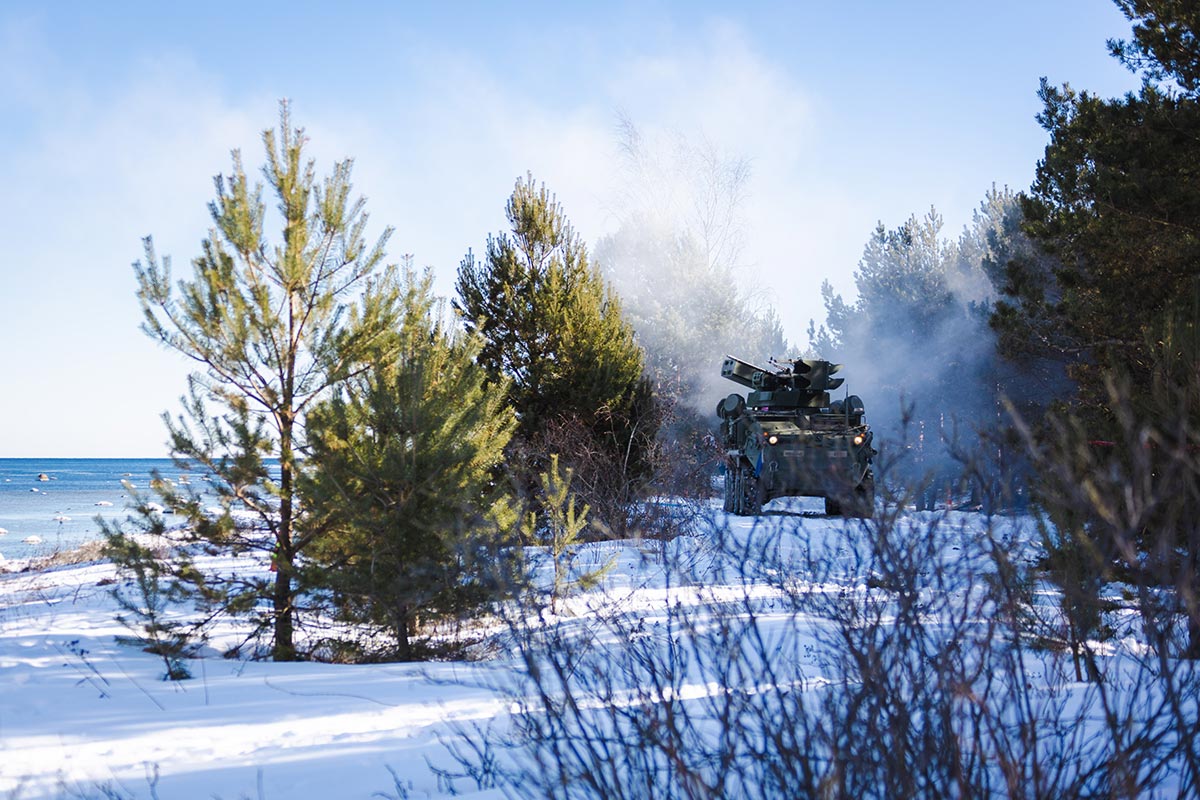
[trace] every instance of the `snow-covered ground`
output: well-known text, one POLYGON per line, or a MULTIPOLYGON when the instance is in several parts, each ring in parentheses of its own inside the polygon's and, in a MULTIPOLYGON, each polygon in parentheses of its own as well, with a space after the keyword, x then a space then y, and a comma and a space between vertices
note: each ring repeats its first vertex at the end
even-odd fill
POLYGON ((159 658, 116 643, 115 636, 129 633, 113 619, 117 610, 105 584, 115 576, 111 565, 96 564, 0 578, 0 797, 100 796, 106 783, 133 797, 149 797, 152 783, 161 797, 260 797, 289 798, 366 797, 391 785, 388 765, 432 794, 437 788, 423 759, 440 755, 435 732, 448 719, 494 715, 493 701, 483 692, 444 684, 433 690, 428 678, 453 679, 461 669, 482 670, 491 666, 425 665, 340 666, 306 663, 237 662, 214 657, 191 662, 196 679, 175 683, 162 681, 163 665, 159 658))
MULTIPOLYGON (((455 768, 445 746, 463 728, 504 715, 509 701, 493 687, 516 685, 517 660, 501 654, 486 661, 456 663, 349 665, 225 660, 211 647, 190 664, 193 680, 164 682, 162 659, 115 641, 129 632, 114 619, 118 609, 111 594, 115 568, 103 562, 40 571, 0 573, 0 798, 103 797, 138 798, 278 798, 439 797, 451 793, 433 767, 455 768)), ((749 540, 761 523, 710 511, 694 535, 670 542, 608 542, 585 547, 575 565, 587 569, 614 560, 601 588, 573 595, 560 612, 566 623, 586 627, 596 608, 618 605, 628 617, 658 621, 672 604, 761 596, 761 611, 768 622, 774 605, 770 586, 745 586, 746 569, 724 570, 710 536, 718 529, 749 540)), ((770 507, 815 540, 836 545, 848 522, 821 517, 812 501, 778 501, 770 507)), ((959 537, 984 529, 980 515, 954 514, 959 537)), ((456 791, 476 798, 503 797, 500 789, 482 789, 460 780, 456 791)), ((236 628, 216 631, 214 645, 238 640, 236 628)), ((956 547, 947 547, 946 559, 957 558, 956 547)), ((701 693, 709 689, 698 685, 684 690, 701 693)))
MULTIPOLYGON (((346 665, 225 660, 209 647, 207 657, 189 662, 193 680, 164 682, 162 659, 115 641, 130 632, 115 620, 118 608, 111 593, 117 570, 106 562, 0 575, 0 798, 104 797, 223 798, 368 798, 380 792, 396 794, 396 778, 417 798, 445 794, 429 764, 452 765, 439 738, 452 735, 449 723, 491 720, 501 709, 502 700, 484 686, 500 684, 515 665, 503 659, 469 663, 346 665)), ((618 542, 591 546, 576 559, 576 567, 593 568, 616 558, 603 590, 627 595, 632 613, 655 614, 666 605, 660 542, 618 542)), ((697 537, 676 544, 704 558, 704 541, 697 537)), ((216 630, 214 643, 238 640, 236 629, 216 630)), ((586 609, 587 595, 570 599, 571 609, 586 609)), ((207 567, 228 569, 231 565, 209 558, 207 567)), ((502 796, 494 790, 475 793, 477 797, 502 796)))

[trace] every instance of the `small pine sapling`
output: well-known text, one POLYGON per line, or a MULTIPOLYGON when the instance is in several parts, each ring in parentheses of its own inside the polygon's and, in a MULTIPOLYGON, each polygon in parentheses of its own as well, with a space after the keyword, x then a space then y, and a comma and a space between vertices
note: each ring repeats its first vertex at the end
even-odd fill
POLYGON ((560 469, 557 454, 551 454, 548 469, 539 476, 539 491, 543 520, 539 527, 535 514, 530 512, 528 524, 532 531, 541 530, 549 550, 554 572, 551 594, 551 611, 557 614, 557 601, 576 588, 586 591, 595 586, 613 567, 615 561, 611 558, 600 568, 581 572, 572 570, 579 545, 582 541, 581 535, 588 526, 587 518, 590 508, 586 504, 577 512, 575 495, 569 490, 574 472, 570 467, 560 469))
MULTIPOLYGON (((171 606, 187 599, 188 593, 170 574, 167 568, 153 549, 120 530, 106 530, 106 553, 118 567, 120 578, 111 593, 122 611, 115 619, 132 632, 131 636, 117 636, 117 643, 139 647, 162 658, 165 668, 164 680, 184 680, 193 677, 184 660, 193 653, 197 645, 194 630, 186 623, 170 619, 171 606)), ((154 520, 154 516, 145 513, 143 520, 154 520)), ((161 528, 161 517, 157 524, 161 528)))

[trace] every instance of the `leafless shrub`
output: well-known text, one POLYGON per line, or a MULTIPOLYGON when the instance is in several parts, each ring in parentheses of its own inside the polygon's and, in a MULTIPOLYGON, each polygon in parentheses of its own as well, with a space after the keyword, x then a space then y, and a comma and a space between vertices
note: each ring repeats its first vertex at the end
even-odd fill
MULTIPOLYGON (((556 798, 895 797, 1097 797, 1192 796, 1196 791, 1195 748, 1185 724, 1196 719, 1197 685, 1190 665, 1157 656, 1149 659, 1134 640, 1103 645, 1084 639, 1093 681, 1076 681, 1072 649, 1038 633, 1041 622, 1069 623, 1069 615, 1041 570, 1037 532, 1028 519, 949 511, 905 512, 913 493, 884 494, 872 520, 817 523, 787 510, 764 516, 753 527, 717 525, 705 533, 717 554, 702 571, 682 555, 696 540, 681 537, 664 565, 661 607, 650 616, 635 613, 621 596, 610 592, 588 617, 564 621, 528 604, 506 617, 513 647, 523 667, 519 681, 499 688, 514 712, 487 746, 505 751, 489 767, 511 796, 556 798)), ((458 749, 460 763, 471 764, 471 749, 458 749)))
MULTIPOLYGON (((1147 748, 1167 752, 1156 772, 1174 774, 1184 794, 1200 792, 1200 745, 1193 733, 1200 714, 1200 453, 1200 429, 1196 423, 1196 399, 1200 394, 1200 377, 1178 384, 1156 382, 1140 408, 1127 382, 1110 380, 1108 408, 1114 419, 1115 440, 1097 442, 1080 420, 1067 414, 1053 415, 1040 436, 1024 425, 1020 428, 1037 470, 1047 579, 1061 599, 1056 613, 1044 628, 1057 624, 1075 660, 1077 677, 1097 683, 1108 736, 1139 752, 1147 748), (1126 666, 1115 672, 1113 651, 1126 666)), ((1132 784, 1135 769, 1120 762, 1116 766, 1132 784)))
POLYGON ((57 567, 86 564, 100 561, 105 558, 103 541, 91 541, 74 548, 65 550, 56 550, 50 554, 32 559, 27 567, 31 571, 41 571, 57 567))
POLYGON ((642 414, 633 420, 608 419, 602 412, 591 426, 575 418, 566 417, 548 420, 535 438, 510 447, 509 467, 518 484, 534 485, 554 454, 573 472, 572 492, 590 508, 593 524, 586 533, 590 539, 657 538, 676 536, 687 526, 681 525, 681 516, 696 509, 696 503, 674 503, 676 498, 692 501, 712 495, 712 473, 718 458, 715 440, 688 423, 690 410, 680 408, 667 395, 647 399, 642 414), (669 428, 672 435, 656 436, 659 431, 669 428), (668 505, 658 501, 662 498, 670 498, 668 505))

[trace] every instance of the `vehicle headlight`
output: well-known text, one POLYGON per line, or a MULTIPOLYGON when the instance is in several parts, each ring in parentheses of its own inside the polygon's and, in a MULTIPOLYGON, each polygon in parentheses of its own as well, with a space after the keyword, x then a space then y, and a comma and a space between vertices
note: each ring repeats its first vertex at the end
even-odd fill
POLYGON ((852 442, 857 446, 862 445, 865 440, 865 436, 862 434, 856 434, 852 442))
POLYGON ((768 437, 768 442, 770 445, 774 445, 778 443, 778 436, 773 434, 768 437))

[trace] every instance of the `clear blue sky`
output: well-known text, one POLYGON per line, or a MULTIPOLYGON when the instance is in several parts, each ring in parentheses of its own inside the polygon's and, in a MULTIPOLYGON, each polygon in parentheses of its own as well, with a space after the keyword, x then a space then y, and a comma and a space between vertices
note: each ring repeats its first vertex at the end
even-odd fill
POLYGON ((503 226, 503 206, 516 177, 530 171, 557 193, 579 233, 592 242, 611 229, 619 186, 615 120, 623 112, 647 134, 702 140, 751 163, 746 260, 748 277, 766 284, 791 340, 802 343, 808 319, 823 317, 817 288, 825 277, 848 296, 861 249, 877 220, 892 226, 935 205, 955 236, 992 183, 1027 189, 1047 138, 1035 121, 1039 76, 1111 96, 1136 87, 1137 80, 1106 55, 1105 39, 1128 35, 1128 24, 1107 0, 1012 0, 1008 2, 692 2, 166 3, 6 2, 0 4, 0 398, 0 457, 165 456, 161 411, 176 409, 189 365, 141 335, 131 267, 146 233, 184 270, 207 228, 212 175, 229 170, 229 150, 240 146, 252 168, 262 163, 258 132, 275 124, 279 98, 292 98, 295 121, 307 128, 320 171, 338 157, 354 156, 356 186, 367 198, 375 230, 394 225, 391 254, 435 269, 439 292, 449 295, 460 257, 503 226))

